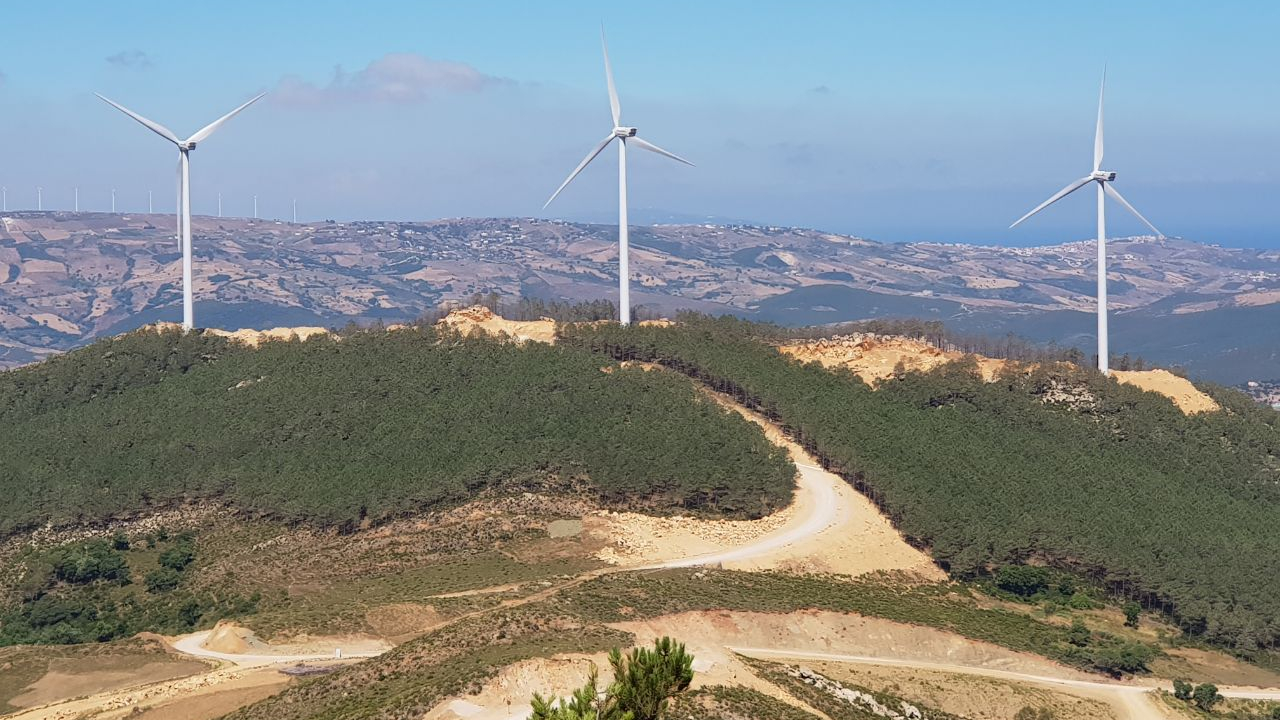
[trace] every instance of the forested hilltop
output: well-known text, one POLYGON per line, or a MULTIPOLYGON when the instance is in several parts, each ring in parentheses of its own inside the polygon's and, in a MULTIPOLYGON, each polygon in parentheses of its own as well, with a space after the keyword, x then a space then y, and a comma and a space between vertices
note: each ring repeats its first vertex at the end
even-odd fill
POLYGON ((787 504, 792 491, 794 468, 754 425, 701 396, 687 377, 614 366, 584 349, 535 343, 519 345, 418 327, 312 338, 304 342, 267 342, 255 350, 208 334, 145 330, 104 341, 24 369, 0 373, 0 536, 43 525, 93 522, 194 500, 215 499, 245 512, 318 524, 348 524, 456 504, 483 492, 570 488, 593 495, 605 505, 755 517, 787 504))
POLYGON ((869 495, 913 542, 925 547, 957 577, 976 577, 1010 564, 1049 563, 1172 616, 1189 633, 1245 651, 1276 647, 1280 638, 1280 416, 1230 389, 1206 387, 1222 410, 1187 416, 1164 398, 1064 363, 1013 367, 994 382, 984 382, 972 363, 955 362, 927 373, 901 372, 873 390, 855 375, 789 359, 768 342, 778 331, 730 318, 712 319, 689 315, 673 327, 569 326, 562 341, 617 359, 656 362, 699 379, 776 419, 828 465, 869 495))

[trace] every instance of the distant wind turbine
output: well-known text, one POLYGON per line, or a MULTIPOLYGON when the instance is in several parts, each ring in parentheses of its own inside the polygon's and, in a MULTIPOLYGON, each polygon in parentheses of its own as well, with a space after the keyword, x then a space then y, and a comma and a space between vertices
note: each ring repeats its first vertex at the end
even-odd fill
POLYGON ((180 157, 178 172, 178 224, 183 256, 183 329, 189 331, 194 328, 193 306, 192 254, 190 196, 189 152, 207 138, 229 119, 263 97, 266 93, 262 93, 201 129, 185 140, 181 140, 169 129, 137 114, 101 95, 98 97, 172 143, 179 149, 180 157))
POLYGON ((7 186, 0 188, 0 202, 2 202, 2 208, 0 208, 0 211, 7 212, 7 186))
POLYGON ((1089 175, 1073 182, 1009 226, 1013 228, 1050 205, 1092 182, 1097 182, 1097 316, 1098 368, 1104 374, 1109 374, 1109 352, 1107 304, 1105 198, 1108 194, 1137 217, 1159 237, 1163 238, 1163 234, 1134 208, 1111 184, 1116 178, 1116 172, 1100 170, 1104 153, 1103 108, 1106 75, 1104 70, 1100 93, 1094 147, 1093 172, 1089 175))
POLYGON ((153 214, 153 191, 148 189, 148 214, 153 214))
POLYGON ((637 137, 637 128, 621 126, 621 111, 608 54, 603 27, 601 36, 607 84, 614 127, 608 136, 595 147, 567 178, 544 205, 544 210, 557 197, 574 178, 614 140, 619 140, 619 303, 620 323, 625 326, 630 323, 629 271, 629 244, 628 235, 626 149, 629 140, 638 147, 664 156, 692 167, 693 163, 637 137))
POLYGON ((255 220, 258 219, 259 214, 258 213, 258 197, 255 193, 253 196, 253 217, 255 220))
POLYGON ((217 194, 218 210, 218 216, 220 219, 223 215, 222 202, 222 195, 220 192, 217 194))
POLYGON ((116 212, 116 189, 112 187, 111 192, 111 212, 114 213, 116 212))
POLYGON ((38 186, 37 189, 37 210, 42 212, 42 187, 38 186))
POLYGON ((74 210, 77 214, 79 211, 79 200, 78 185, 74 189, 74 210))

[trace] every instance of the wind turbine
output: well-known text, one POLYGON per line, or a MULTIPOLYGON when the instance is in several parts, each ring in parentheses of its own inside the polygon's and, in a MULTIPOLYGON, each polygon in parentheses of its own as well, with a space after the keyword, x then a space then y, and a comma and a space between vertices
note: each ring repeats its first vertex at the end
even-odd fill
POLYGON ((42 212, 42 187, 38 186, 37 189, 37 210, 42 212))
POLYGON ((74 210, 77 214, 79 211, 79 201, 78 186, 76 186, 74 190, 74 210))
POLYGON ((137 114, 99 94, 98 97, 175 145, 180 153, 178 172, 178 224, 183 256, 183 327, 187 332, 194 328, 193 307, 192 255, 190 198, 189 152, 207 138, 229 119, 263 97, 267 93, 262 93, 206 126, 185 140, 181 140, 169 129, 137 114))
POLYGON ((544 210, 557 197, 574 178, 614 140, 618 140, 619 158, 619 304, 620 322, 623 326, 630 324, 628 218, 627 214, 626 153, 628 141, 641 148, 691 166, 694 164, 638 137, 636 128, 622 126, 620 106, 607 51, 607 45, 602 26, 601 36, 606 76, 614 129, 586 157, 573 171, 544 205, 544 210))
POLYGON ((1111 184, 1116 178, 1116 172, 1100 170, 1104 154, 1103 107, 1106 74, 1104 70, 1100 93, 1094 147, 1093 170, 1091 174, 1073 182, 1012 224, 1013 228, 1050 205, 1092 182, 1097 182, 1097 312, 1098 368, 1104 375, 1109 373, 1106 260, 1105 200, 1108 194, 1133 214, 1161 238, 1163 234, 1134 208, 1111 184))

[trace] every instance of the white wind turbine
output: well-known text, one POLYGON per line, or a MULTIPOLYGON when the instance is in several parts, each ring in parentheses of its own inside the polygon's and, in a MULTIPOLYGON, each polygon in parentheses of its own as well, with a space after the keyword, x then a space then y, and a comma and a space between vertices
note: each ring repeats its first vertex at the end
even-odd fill
POLYGON ((573 179, 615 139, 619 140, 619 301, 620 324, 626 325, 630 324, 629 266, 626 167, 626 150, 629 141, 638 147, 667 157, 682 163, 692 166, 691 162, 637 137, 637 128, 621 126, 620 107, 607 50, 603 28, 601 34, 605 69, 613 122, 613 128, 609 135, 594 148, 574 170, 544 205, 544 210, 558 196, 573 179))
POLYGON ((137 114, 99 94, 98 97, 178 147, 180 154, 178 173, 178 226, 183 256, 183 329, 188 331, 194 328, 193 307, 192 251, 190 200, 189 152, 207 138, 229 119, 263 97, 267 93, 261 93, 184 140, 179 139, 171 130, 137 114))
POLYGON ((1103 157, 1103 101, 1105 93, 1105 70, 1100 91, 1094 149, 1093 173, 1070 184, 1015 222, 1010 227, 1014 227, 1057 201, 1092 182, 1097 182, 1097 316, 1098 368, 1104 374, 1109 374, 1108 325, 1107 317, 1106 240, 1105 217, 1105 197, 1109 195, 1132 213, 1162 239, 1164 235, 1134 208, 1111 184, 1116 178, 1116 172, 1100 170, 1103 157))

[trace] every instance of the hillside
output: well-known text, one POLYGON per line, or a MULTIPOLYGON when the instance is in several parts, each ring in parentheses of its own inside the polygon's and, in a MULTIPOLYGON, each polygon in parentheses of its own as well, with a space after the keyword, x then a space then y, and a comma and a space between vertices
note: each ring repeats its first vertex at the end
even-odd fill
POLYGON ((243 512, 325 524, 360 523, 457 503, 488 490, 509 492, 548 486, 583 489, 606 504, 754 517, 785 504, 792 487, 790 463, 746 421, 699 397, 686 379, 629 368, 602 373, 602 360, 585 351, 537 343, 518 345, 427 328, 406 328, 250 346, 215 335, 146 330, 104 341, 37 365, 0 375, 0 535, 48 523, 91 522, 203 500, 227 503, 243 512))
MULTIPOLYGON (((871 335, 802 340, 786 329, 689 315, 627 329, 604 323, 561 324, 554 338, 547 320, 511 321, 474 307, 430 327, 183 334, 151 327, 0 376, 7 535, 0 546, 0 704, 25 720, 80 716, 288 718, 517 718, 533 693, 568 693, 605 650, 677 635, 698 657, 696 686, 679 704, 679 718, 862 717, 844 687, 940 718, 1014 717, 1039 708, 1062 720, 1146 718, 1145 684, 1172 677, 1280 688, 1280 675, 1211 650, 1205 640, 1261 662, 1273 662, 1276 580, 1275 415, 1226 390, 1186 385, 1167 397, 1063 364, 1041 365, 967 357, 906 338, 871 335), (1118 605, 1132 599, 1146 608, 1131 624, 1118 605), (305 663, 298 679, 278 672, 284 661, 305 663), (1175 405, 1188 399, 1218 403, 1216 408, 1175 405)), ((1129 378, 1165 380, 1157 370, 1129 378)))
MULTIPOLYGON (((810 325, 884 316, 941 319, 957 330, 998 336, 1010 332, 1089 350, 1093 343, 1093 249, 1087 242, 1027 249, 921 243, 897 245, 805 229, 732 225, 664 225, 632 229, 635 301, 669 313, 684 308, 713 313, 732 313, 790 325, 810 325)), ((206 327, 340 326, 350 319, 406 321, 444 303, 469 300, 476 292, 572 301, 613 299, 616 291, 615 227, 521 218, 299 224, 197 216, 194 220, 198 320, 206 327)), ((4 218, 0 240, 0 361, 11 366, 159 320, 174 320, 180 298, 178 260, 169 216, 22 212, 4 218)), ((1280 252, 1230 249, 1172 239, 1131 238, 1112 240, 1111 279, 1114 348, 1227 383, 1272 379, 1280 347, 1280 252)))
POLYGON ((905 370, 882 379, 873 390, 858 376, 792 360, 758 337, 775 331, 725 318, 715 321, 690 317, 681 326, 624 330, 611 326, 574 326, 563 341, 617 358, 656 363, 684 372, 786 424, 806 448, 872 498, 902 531, 958 577, 975 577, 1010 563, 1050 564, 1176 618, 1185 631, 1244 650, 1272 647, 1280 638, 1275 621, 1280 615, 1280 543, 1272 529, 1280 525, 1280 416, 1227 389, 1206 388, 1221 410, 1186 414, 1163 396, 1063 364, 1006 369, 991 383, 973 359, 942 364, 926 372, 905 370))

